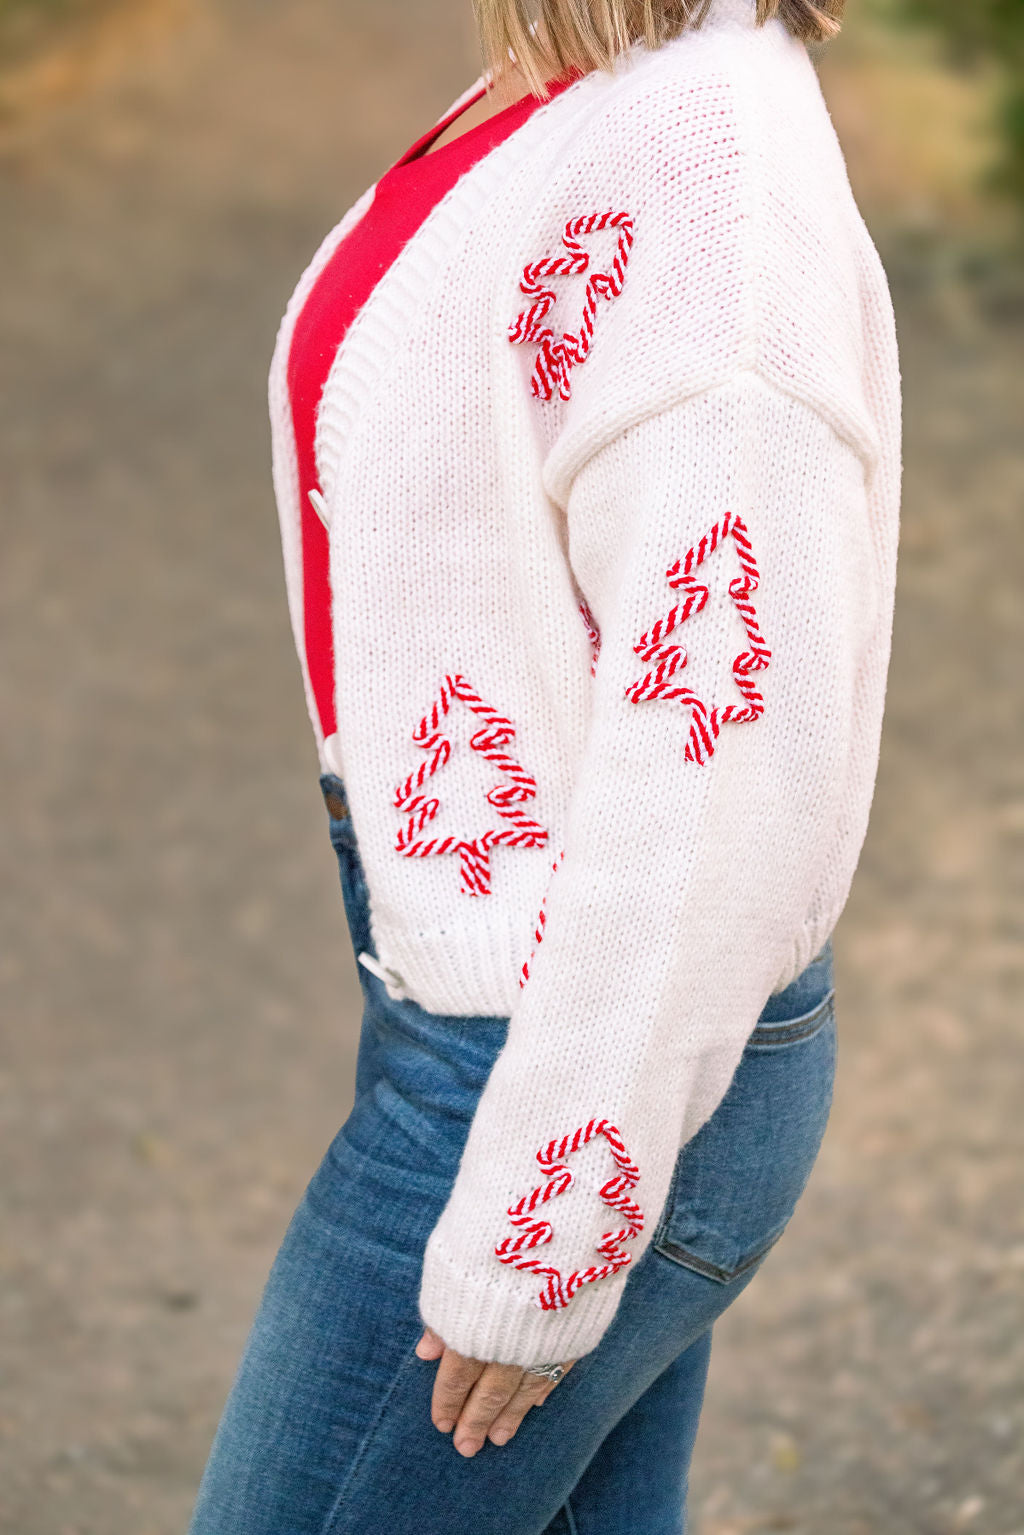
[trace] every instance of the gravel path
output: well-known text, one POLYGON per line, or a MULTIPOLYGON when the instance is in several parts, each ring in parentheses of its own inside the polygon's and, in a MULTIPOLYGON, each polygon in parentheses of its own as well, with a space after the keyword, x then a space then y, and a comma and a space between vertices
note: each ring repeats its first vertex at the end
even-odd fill
MULTIPOLYGON (((76 98, 4 131, 0 146, 3 528, 0 779, 5 801, 0 962, 0 1530, 15 1535, 178 1535, 183 1529, 210 1438, 262 1279, 302 1186, 348 1107, 357 1022, 356 989, 286 617, 269 477, 263 390, 275 326, 297 272, 339 211, 472 75, 472 48, 455 21, 405 1, 215 0, 192 12, 182 1, 76 98)), ((986 324, 900 279, 897 290, 907 395, 905 535, 889 715, 873 823, 854 894, 838 933, 842 1056, 834 1115, 815 1175, 787 1238, 720 1327, 693 1484, 694 1535, 783 1530, 805 1535, 1024 1535, 1024 1238, 1020 927, 1022 550, 1018 511, 1024 497, 1020 319, 986 324)))

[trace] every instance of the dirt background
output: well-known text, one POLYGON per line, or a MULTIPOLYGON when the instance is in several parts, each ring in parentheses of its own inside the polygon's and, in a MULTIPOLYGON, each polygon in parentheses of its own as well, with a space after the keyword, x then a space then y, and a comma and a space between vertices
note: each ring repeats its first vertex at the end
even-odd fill
MULTIPOLYGON (((296 1199, 349 1105, 357 1026, 356 989, 286 615, 270 483, 264 385, 276 324, 300 268, 340 211, 476 73, 468 27, 456 1, 139 0, 65 18, 52 35, 22 30, 0 70, 0 383, 3 874, 0 890, 0 1528, 9 1535, 174 1535, 182 1530, 260 1286, 296 1199)), ((834 1114, 815 1176, 787 1237, 719 1328, 691 1495, 694 1535, 1024 1535, 1024 1115, 1021 1111, 1022 558, 1024 302, 971 180, 986 152, 975 82, 942 71, 919 45, 878 36, 856 24, 823 68, 856 183, 889 263, 898 311, 906 391, 906 496, 890 704, 873 822, 853 895, 838 932, 841 1061, 834 1114)))

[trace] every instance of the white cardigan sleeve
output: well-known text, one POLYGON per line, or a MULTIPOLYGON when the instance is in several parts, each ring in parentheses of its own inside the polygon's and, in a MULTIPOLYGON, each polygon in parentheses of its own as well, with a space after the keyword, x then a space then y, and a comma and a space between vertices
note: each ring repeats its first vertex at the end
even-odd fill
POLYGON ((846 767, 857 740, 858 670, 877 617, 864 464, 817 411, 748 372, 676 405, 620 433, 577 472, 567 503, 569 562, 601 635, 588 740, 571 807, 563 859, 550 883, 542 938, 475 1117, 451 1197, 427 1244, 420 1300, 423 1319, 451 1346, 468 1356, 527 1365, 579 1356, 597 1345, 660 1218, 677 1152, 719 1105, 767 996, 801 969, 800 936, 827 864, 843 802, 846 767))

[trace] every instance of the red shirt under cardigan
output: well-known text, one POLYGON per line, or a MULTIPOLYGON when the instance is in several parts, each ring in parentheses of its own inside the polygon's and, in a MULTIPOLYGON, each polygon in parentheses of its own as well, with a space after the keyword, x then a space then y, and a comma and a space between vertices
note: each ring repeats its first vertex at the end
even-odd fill
MULTIPOLYGON (((431 145, 465 111, 484 96, 483 88, 459 105, 411 147, 380 180, 367 212, 336 248, 313 287, 295 325, 288 361, 288 386, 297 451, 301 506, 305 644, 310 681, 324 737, 335 734, 334 675, 331 635, 328 536, 309 498, 318 488, 315 446, 316 411, 333 361, 347 331, 385 273, 436 206, 467 171, 520 127, 543 102, 536 96, 525 97, 428 155, 431 145)), ((568 78, 549 87, 554 96, 572 82, 568 78)))

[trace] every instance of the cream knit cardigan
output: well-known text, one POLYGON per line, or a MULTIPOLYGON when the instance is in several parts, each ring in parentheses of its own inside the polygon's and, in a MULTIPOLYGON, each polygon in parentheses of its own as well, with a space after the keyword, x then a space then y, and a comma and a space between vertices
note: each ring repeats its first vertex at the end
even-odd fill
MULTIPOLYGON (((865 833, 876 770, 891 630, 900 478, 898 363, 887 281, 856 207, 811 61, 778 21, 756 28, 751 0, 716 0, 707 22, 655 52, 636 47, 612 74, 592 73, 541 108, 457 183, 402 252, 350 329, 330 372, 319 414, 316 459, 330 536, 338 734, 319 743, 321 766, 343 775, 367 879, 376 959, 390 992, 440 1014, 510 1016, 508 1035, 476 1112, 453 1190, 426 1248, 420 1300, 423 1319, 463 1354, 526 1365, 576 1357, 598 1344, 664 1208, 677 1151, 716 1110, 768 995, 786 986, 823 945, 843 908, 865 833)), ((304 655, 298 490, 284 369, 295 316, 332 249, 370 204, 372 189, 321 245, 283 319, 271 374, 274 462, 292 619, 304 655)))

